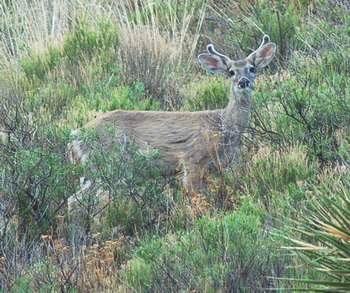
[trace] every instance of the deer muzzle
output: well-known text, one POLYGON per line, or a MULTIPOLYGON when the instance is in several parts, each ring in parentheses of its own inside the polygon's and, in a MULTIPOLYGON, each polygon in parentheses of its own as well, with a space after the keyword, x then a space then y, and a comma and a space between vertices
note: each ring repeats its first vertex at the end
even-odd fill
POLYGON ((242 89, 243 89, 247 88, 251 86, 251 83, 249 79, 245 77, 242 77, 238 82, 238 87, 242 89))

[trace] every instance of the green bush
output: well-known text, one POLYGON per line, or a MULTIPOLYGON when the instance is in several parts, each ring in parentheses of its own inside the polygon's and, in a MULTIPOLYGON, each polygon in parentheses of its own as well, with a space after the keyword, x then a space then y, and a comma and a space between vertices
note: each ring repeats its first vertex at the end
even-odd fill
POLYGON ((21 61, 21 66, 26 76, 31 79, 37 78, 43 81, 47 76, 48 72, 52 71, 59 63, 62 58, 62 54, 61 49, 53 47, 48 47, 47 52, 37 53, 33 53, 31 56, 23 58, 21 61))
POLYGON ((139 292, 143 292, 148 291, 150 287, 151 289, 152 283, 152 274, 155 272, 152 272, 151 267, 141 258, 136 257, 134 258, 128 262, 128 267, 124 275, 128 283, 128 285, 135 289, 135 290, 139 292))
POLYGON ((347 13, 338 9, 336 14, 331 14, 337 18, 330 21, 324 21, 330 17, 329 10, 322 11, 329 5, 323 4, 319 11, 322 17, 315 21, 309 19, 300 32, 299 38, 302 42, 301 51, 296 51, 291 55, 288 71, 281 74, 279 79, 268 83, 261 84, 255 95, 256 105, 256 110, 253 115, 254 127, 272 139, 273 143, 278 145, 303 144, 307 146, 307 152, 310 159, 317 159, 322 167, 332 164, 345 164, 349 159, 349 152, 347 151, 349 143, 346 137, 349 130, 349 82, 346 77, 349 73, 350 60, 349 55, 349 47, 340 45, 349 41, 348 29, 349 25, 349 17, 347 13))
POLYGON ((190 111, 198 111, 203 110, 223 108, 227 105, 229 98, 229 87, 227 83, 225 83, 223 79, 217 78, 213 79, 213 78, 208 79, 206 77, 205 79, 191 83, 188 87, 188 92, 187 94, 189 97, 185 99, 183 109, 190 111))
POLYGON ((66 35, 61 46, 49 47, 45 52, 33 52, 30 56, 26 57, 21 60, 21 65, 26 77, 32 80, 38 79, 40 81, 45 81, 51 78, 55 73, 55 69, 60 66, 69 71, 76 73, 78 65, 82 62, 89 64, 97 55, 102 65, 110 69, 110 64, 116 63, 110 59, 115 59, 115 52, 119 44, 119 36, 117 31, 115 25, 110 22, 103 21, 99 21, 96 27, 89 25, 84 21, 79 21, 74 28, 73 31, 66 35))
POLYGON ((160 106, 159 102, 151 98, 146 97, 143 84, 139 82, 135 82, 131 87, 122 85, 116 86, 113 84, 108 84, 96 82, 92 87, 87 87, 81 90, 81 92, 70 101, 70 108, 67 108, 66 113, 63 113, 72 127, 80 127, 97 116, 98 113, 116 110, 159 110, 160 106))
POLYGON ((246 4, 242 3, 239 5, 240 15, 236 14, 232 15, 232 21, 228 23, 229 27, 228 42, 235 47, 241 49, 246 55, 252 52, 247 49, 257 49, 257 44, 261 42, 262 33, 268 34, 273 42, 277 44, 278 51, 276 60, 277 59, 281 65, 286 65, 293 50, 297 49, 300 45, 297 35, 298 30, 302 27, 302 19, 304 8, 299 9, 294 1, 274 1, 274 2, 262 0, 246 4))
POLYGON ((276 274, 275 267, 280 265, 281 259, 277 261, 277 252, 274 252, 273 247, 268 235, 264 234, 264 219, 260 209, 247 200, 243 204, 240 210, 224 216, 213 218, 205 217, 199 220, 193 229, 185 233, 169 234, 163 238, 150 240, 141 245, 136 252, 134 257, 128 264, 124 272, 127 283, 137 290, 152 292, 161 291, 197 290, 203 292, 229 291, 250 292, 263 288, 276 286, 266 278, 276 274), (144 270, 148 274, 142 274, 144 270), (143 270, 139 269, 142 264, 143 270))
POLYGON ((307 145, 308 155, 312 158, 317 158, 322 167, 330 163, 348 161, 349 154, 344 153, 344 146, 347 142, 338 138, 339 132, 343 131, 347 132, 349 124, 349 81, 346 77, 348 69, 342 64, 348 64, 348 57, 332 52, 325 53, 320 60, 311 59, 307 61, 295 57, 291 63, 288 76, 282 80, 263 85, 261 90, 256 93, 256 115, 259 115, 257 128, 264 127, 268 130, 272 130, 276 135, 276 139, 283 144, 289 144, 298 143, 307 145))
POLYGON ((60 119, 65 116, 65 112, 70 108, 71 104, 74 99, 77 92, 72 85, 62 82, 47 81, 44 85, 38 88, 28 91, 27 96, 25 101, 27 105, 29 111, 40 114, 42 120, 51 121, 56 121, 60 119))
POLYGON ((60 278, 58 277, 60 273, 58 268, 49 260, 45 259, 44 261, 43 259, 32 265, 26 274, 24 274, 16 278, 10 292, 47 292, 57 292, 64 289, 68 289, 70 292, 74 292, 69 284, 66 286, 62 286, 60 283, 60 278))
MULTIPOLYGON (((8 244, 7 241, 14 241, 12 233, 17 233, 18 240, 25 240, 29 243, 33 240, 37 240, 43 234, 48 233, 56 224, 56 217, 64 212, 64 205, 65 201, 73 192, 73 182, 78 170, 73 166, 68 164, 65 159, 65 150, 68 139, 68 133, 52 126, 42 126, 35 129, 28 127, 27 129, 22 126, 15 124, 18 128, 11 134, 12 138, 8 144, 0 148, 0 174, 6 178, 0 187, 0 191, 5 197, 9 199, 7 209, 11 211, 11 207, 17 207, 18 211, 17 217, 18 221, 15 225, 9 226, 9 230, 2 231, 2 236, 4 240, 4 245, 8 244)), ((5 214, 9 221, 13 221, 13 214, 5 214)))
MULTIPOLYGON (((101 139, 94 131, 89 131, 85 130, 80 134, 80 138, 90 151, 88 162, 83 167, 83 176, 93 182, 93 187, 86 191, 83 198, 78 203, 77 209, 81 212, 74 212, 75 216, 78 215, 79 219, 85 218, 82 224, 86 232, 90 232, 92 224, 99 215, 106 210, 105 218, 102 223, 103 223, 104 234, 111 233, 113 229, 117 228, 119 232, 130 235, 137 233, 146 233, 154 229, 152 223, 162 214, 166 214, 169 209, 175 204, 176 194, 165 196, 164 194, 166 187, 175 185, 171 178, 166 178, 161 175, 157 160, 159 157, 159 152, 154 149, 140 149, 130 138, 126 141, 121 140, 120 143, 113 143, 109 149, 104 149, 101 139), (100 200, 96 195, 100 190, 104 190, 108 195, 107 201, 100 200)), ((112 138, 117 136, 118 130, 110 128, 105 130, 112 138)), ((103 228, 99 226, 95 228, 103 228)))
POLYGON ((110 111, 118 109, 129 110, 160 110, 160 103, 157 101, 150 98, 145 98, 144 86, 141 82, 137 82, 131 87, 123 86, 119 87, 112 91, 110 100, 106 101, 107 105, 105 107, 101 105, 100 109, 103 111, 110 111))
POLYGON ((82 58, 86 58, 88 59, 92 57, 96 54, 102 54, 106 51, 112 50, 116 50, 119 44, 119 37, 115 25, 110 22, 103 21, 99 22, 96 29, 92 28, 86 21, 79 21, 72 32, 65 38, 63 48, 63 55, 67 57, 73 63, 77 61, 82 58))
POLYGON ((23 277, 18 277, 15 281, 11 289, 12 289, 12 292, 33 292, 32 285, 32 283, 33 281, 31 276, 21 276, 23 277))
POLYGON ((146 96, 144 84, 135 80, 128 86, 122 85, 121 77, 117 61, 117 48, 119 44, 119 35, 112 22, 99 21, 95 27, 83 20, 78 22, 71 32, 64 38, 62 48, 57 47, 49 48, 47 52, 37 53, 20 61, 25 75, 21 82, 23 88, 27 93, 28 98, 26 102, 33 113, 39 112, 45 121, 68 125, 72 127, 80 127, 93 118, 99 113, 118 109, 131 110, 159 110, 160 102, 146 96))

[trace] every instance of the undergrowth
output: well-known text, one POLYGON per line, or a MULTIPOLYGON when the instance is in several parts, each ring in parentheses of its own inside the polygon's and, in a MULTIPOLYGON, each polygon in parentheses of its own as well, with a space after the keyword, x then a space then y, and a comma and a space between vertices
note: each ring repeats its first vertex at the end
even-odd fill
POLYGON ((254 292, 281 288, 346 292, 348 280, 344 272, 349 269, 346 252, 349 241, 348 221, 349 165, 350 161, 349 80, 350 21, 348 8, 339 1, 192 1, 43 1, 0 1, 0 291, 21 292, 129 291, 148 292, 196 291, 205 292, 254 292), (173 178, 162 177, 157 167, 158 150, 142 150, 133 142, 115 145, 112 152, 105 152, 94 134, 86 134, 86 142, 94 151, 90 164, 75 167, 69 163, 67 145, 72 140, 71 129, 79 128, 99 114, 119 109, 153 111, 165 110, 196 111, 224 108, 230 97, 230 83, 223 77, 214 78, 203 73, 194 58, 212 42, 219 50, 237 59, 251 52, 264 32, 278 45, 277 58, 256 83, 250 127, 244 137, 240 160, 236 166, 209 177, 207 193, 188 198, 173 178), (78 193, 80 176, 94 179, 84 199, 71 205, 71 195, 78 193))

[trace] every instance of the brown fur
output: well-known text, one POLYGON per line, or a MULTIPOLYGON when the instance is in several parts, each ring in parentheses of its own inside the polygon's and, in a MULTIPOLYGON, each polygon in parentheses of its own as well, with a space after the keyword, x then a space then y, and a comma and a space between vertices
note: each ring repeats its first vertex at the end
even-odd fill
POLYGON ((105 144, 104 147, 108 149, 112 143, 118 143, 120 138, 124 136, 130 137, 142 148, 151 147, 159 150, 161 157, 159 165, 165 175, 174 175, 179 172, 184 172, 184 184, 186 188, 190 190, 200 188, 202 180, 206 172, 206 166, 215 152, 215 145, 219 145, 222 137, 220 130, 220 110, 213 111, 191 112, 156 112, 134 111, 120 111, 119 110, 104 114, 89 123, 84 127, 96 130, 102 140, 105 144), (118 137, 111 138, 108 128, 110 126, 117 128, 118 137))
MULTIPOLYGON (((224 157, 225 150, 234 154, 239 148, 241 134, 248 122, 249 112, 246 108, 247 98, 250 102, 250 96, 238 99, 232 97, 228 106, 224 109, 210 111, 188 112, 123 111, 119 110, 106 113, 87 123, 84 128, 95 130, 103 143, 103 147, 108 150, 112 144, 121 142, 124 137, 132 138, 141 148, 151 147, 159 150, 160 156, 158 163, 164 175, 174 175, 179 173, 183 175, 183 185, 188 192, 200 190, 203 186, 203 180, 206 175, 210 165, 217 167, 226 164, 224 157), (115 137, 111 137, 110 127, 117 129, 115 137)), ((84 162, 87 156, 88 147, 81 144, 77 139, 70 147, 70 154, 71 160, 77 163, 84 162)))

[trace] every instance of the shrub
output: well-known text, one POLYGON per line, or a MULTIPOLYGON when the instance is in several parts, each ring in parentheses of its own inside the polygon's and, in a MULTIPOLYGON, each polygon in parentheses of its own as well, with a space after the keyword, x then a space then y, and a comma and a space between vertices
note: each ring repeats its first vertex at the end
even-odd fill
MULTIPOLYGON (((168 189, 172 179, 161 176, 157 160, 160 157, 158 151, 153 149, 140 149, 130 138, 127 140, 116 141, 109 150, 103 149, 103 143, 95 132, 88 131, 83 131, 80 136, 85 145, 89 146, 90 152, 89 159, 86 165, 83 169, 84 176, 93 182, 92 188, 83 193, 83 198, 77 201, 77 210, 80 212, 71 212, 76 215, 83 221, 85 233, 90 233, 91 227, 95 219, 99 217, 102 211, 107 210, 107 222, 103 221, 104 225, 109 225, 110 231, 116 228, 120 232, 128 234, 141 233, 145 233, 153 228, 152 223, 163 214, 166 218, 167 212, 174 204, 174 197, 171 193, 166 196, 164 195, 165 189, 168 189), (102 189, 105 192, 100 196, 96 196, 102 189)), ((118 129, 105 129, 109 135, 117 137, 118 129)))
POLYGON ((207 79, 205 79, 191 83, 187 86, 189 93, 187 94, 189 97, 185 99, 183 109, 190 111, 198 111, 203 110, 223 108, 227 105, 229 98, 229 88, 227 84, 223 80, 218 78, 213 80, 211 77, 210 81, 207 79))
MULTIPOLYGON (((347 112, 349 112, 348 101, 350 95, 348 91, 349 87, 348 81, 345 77, 349 72, 349 59, 348 49, 345 45, 340 49, 338 45, 349 40, 346 31, 348 27, 349 19, 345 12, 338 11, 336 24, 326 21, 309 21, 303 28, 308 31, 298 37, 303 41, 303 52, 294 52, 290 60, 288 71, 279 75, 279 80, 271 81, 260 86, 255 95, 256 101, 256 110, 253 116, 254 126, 257 132, 268 136, 274 144, 287 145, 298 143, 307 145, 307 152, 310 159, 317 158, 323 168, 328 165, 345 164, 349 159, 349 152, 345 151, 349 142, 344 138, 349 131, 348 127, 349 123, 347 112)), ((323 12, 322 20, 328 17, 327 13, 323 12)))
POLYGON ((63 55, 67 57, 69 61, 74 63, 78 60, 82 58, 86 58, 88 59, 92 57, 96 54, 102 55, 110 52, 108 50, 116 50, 119 45, 119 36, 115 25, 110 22, 102 21, 98 22, 96 29, 93 29, 85 20, 80 20, 76 25, 71 33, 66 36, 64 41, 63 50, 63 55))
POLYGON ((219 290, 228 291, 245 291, 249 292, 264 288, 270 288, 276 285, 265 277, 280 273, 280 262, 275 258, 269 237, 264 232, 264 221, 260 210, 249 201, 245 201, 239 211, 217 218, 205 217, 199 220, 191 232, 175 234, 169 234, 161 239, 154 239, 146 242, 140 246, 134 257, 128 264, 124 271, 126 280, 134 289, 144 291, 164 291, 195 290, 209 292, 214 292, 219 290), (142 274, 143 270, 148 274, 142 274))
MULTIPOLYGON (((65 149, 69 137, 68 132, 53 125, 43 124, 38 116, 28 113, 24 103, 21 97, 10 94, 9 96, 1 95, 2 103, 0 107, 1 124, 9 131, 9 139, 6 144, 0 144, 0 205, 1 209, 0 218, 0 253, 5 256, 1 262, 2 269, 1 286, 10 286, 15 278, 21 274, 22 269, 28 265, 28 260, 35 257, 37 245, 36 244, 42 235, 56 230, 59 217, 64 217, 66 200, 73 192, 74 179, 79 170, 65 161, 65 149)), ((24 276, 17 286, 25 288, 27 280, 24 276)))
MULTIPOLYGON (((349 156, 339 150, 344 149, 340 144, 347 142, 339 141, 337 133, 347 131, 349 123, 348 91, 349 87, 344 67, 336 61, 333 65, 334 58, 337 54, 330 53, 323 56, 321 60, 311 60, 307 62, 302 62, 297 58, 293 61, 288 77, 276 82, 271 82, 263 86, 262 90, 255 95, 257 101, 256 114, 258 116, 256 128, 265 127, 268 132, 276 134, 275 138, 283 144, 299 143, 307 145, 308 156, 318 159, 322 167, 330 163, 345 162, 349 156), (271 92, 271 83, 273 88, 271 92)), ((347 62, 345 57, 342 62, 347 62)))
MULTIPOLYGON (((73 167, 68 165, 65 161, 64 149, 69 135, 51 127, 44 129, 40 129, 34 136, 23 139, 26 135, 31 135, 27 132, 21 134, 19 130, 10 132, 13 138, 6 146, 1 147, 1 163, 0 172, 6 178, 0 189, 4 196, 10 198, 11 206, 19 208, 17 212, 8 214, 12 217, 16 216, 18 220, 18 226, 12 226, 18 234, 21 239, 26 239, 30 241, 47 232, 50 228, 55 226, 56 216, 62 213, 65 201, 73 190, 72 185, 75 172, 73 167)), ((7 210, 12 210, 9 206, 7 210)), ((8 221, 12 221, 11 217, 8 221)))
POLYGON ((302 19, 304 8, 299 9, 298 4, 301 1, 276 1, 272 3, 265 0, 251 1, 245 2, 241 1, 238 5, 235 3, 226 3, 218 13, 223 16, 218 23, 220 24, 224 23, 226 25, 217 25, 219 29, 226 29, 226 37, 223 41, 229 45, 240 49, 240 52, 235 52, 236 56, 241 58, 252 52, 247 49, 256 49, 264 33, 269 35, 272 41, 276 43, 278 49, 277 56, 277 62, 282 65, 286 66, 292 51, 300 47, 300 43, 297 37, 298 30, 302 27, 302 19), (232 5, 230 10, 226 9, 228 5, 232 5), (232 11, 232 14, 226 11, 232 11), (230 20, 226 21, 229 16, 230 20))

